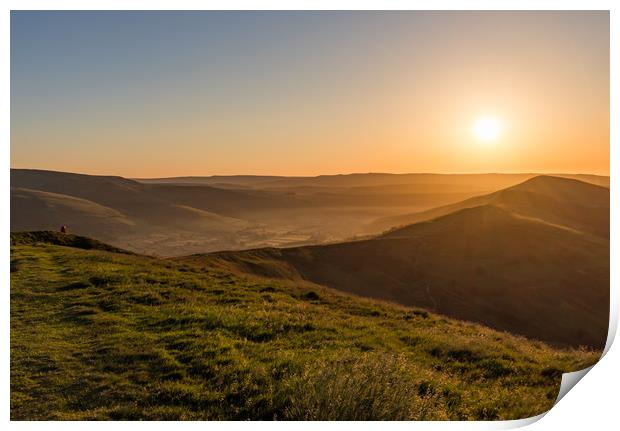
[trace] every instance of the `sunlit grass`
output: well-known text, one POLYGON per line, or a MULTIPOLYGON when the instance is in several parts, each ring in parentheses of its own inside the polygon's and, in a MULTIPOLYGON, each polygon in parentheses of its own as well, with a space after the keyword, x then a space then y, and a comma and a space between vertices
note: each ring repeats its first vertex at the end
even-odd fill
POLYGON ((514 419, 538 414, 551 408, 558 392, 561 372, 583 368, 597 360, 597 352, 562 350, 472 324, 447 319, 419 310, 340 294, 320 287, 245 279, 221 271, 152 258, 45 244, 20 244, 11 247, 11 419, 514 419))

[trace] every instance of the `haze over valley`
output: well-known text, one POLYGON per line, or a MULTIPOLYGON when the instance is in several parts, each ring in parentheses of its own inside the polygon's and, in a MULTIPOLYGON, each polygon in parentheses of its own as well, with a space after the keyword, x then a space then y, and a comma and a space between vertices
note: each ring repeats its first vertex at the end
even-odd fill
MULTIPOLYGON (((11 169, 11 227, 12 231, 45 229, 56 230, 64 224, 74 233, 93 237, 133 251, 163 256, 170 256, 212 251, 325 243, 378 234, 395 226, 406 224, 410 213, 417 214, 436 207, 460 202, 468 198, 499 190, 532 178, 536 174, 480 174, 458 175, 418 174, 360 174, 308 177, 231 176, 166 178, 162 179, 132 179, 110 176, 98 176, 28 169, 11 169)), ((589 175, 567 176, 609 187, 609 177, 589 175)))

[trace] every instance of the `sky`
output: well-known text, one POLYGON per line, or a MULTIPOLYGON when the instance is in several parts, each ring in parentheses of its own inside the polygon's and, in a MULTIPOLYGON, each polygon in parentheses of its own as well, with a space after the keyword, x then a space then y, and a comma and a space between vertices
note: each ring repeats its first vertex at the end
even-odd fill
POLYGON ((609 12, 512 12, 402 11, 398 12, 272 11, 12 11, 11 16, 11 166, 132 177, 251 174, 278 175, 312 175, 363 172, 520 172, 609 174, 609 12), (494 129, 481 134, 479 126, 491 123, 494 129))

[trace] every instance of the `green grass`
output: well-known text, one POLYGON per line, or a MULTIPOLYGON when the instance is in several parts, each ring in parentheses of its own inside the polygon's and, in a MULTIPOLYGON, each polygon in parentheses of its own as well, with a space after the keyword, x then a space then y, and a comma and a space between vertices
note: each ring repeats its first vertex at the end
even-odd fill
POLYGON ((70 234, 66 234, 55 231, 26 231, 22 232, 11 232, 11 245, 24 245, 51 244, 84 249, 102 250, 107 251, 125 254, 133 254, 135 253, 115 247, 91 238, 70 234))
POLYGON ((50 244, 43 241, 11 241, 11 419, 91 419, 457 419, 517 419, 542 413, 552 406, 558 392, 562 372, 580 369, 597 361, 599 352, 552 349, 544 344, 414 309, 349 296, 315 286, 237 277, 223 271, 148 257, 50 244))

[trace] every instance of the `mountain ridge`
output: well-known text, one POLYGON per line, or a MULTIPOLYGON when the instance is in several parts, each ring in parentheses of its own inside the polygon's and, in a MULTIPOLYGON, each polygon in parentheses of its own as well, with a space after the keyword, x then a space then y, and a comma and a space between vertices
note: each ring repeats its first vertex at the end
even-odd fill
POLYGON ((531 216, 535 218, 559 220, 555 212, 563 212, 567 227, 603 236, 609 236, 609 189, 603 187, 577 180, 544 175, 532 178, 514 186, 485 195, 473 197, 463 201, 431 209, 426 211, 380 219, 373 222, 374 230, 397 229, 401 226, 428 220, 453 212, 459 209, 477 206, 485 204, 492 204, 526 216, 531 216), (571 217, 566 217, 566 211, 572 212, 571 217), (596 214, 591 214, 590 209, 596 210, 596 214), (593 216, 588 220, 588 215, 593 216))

